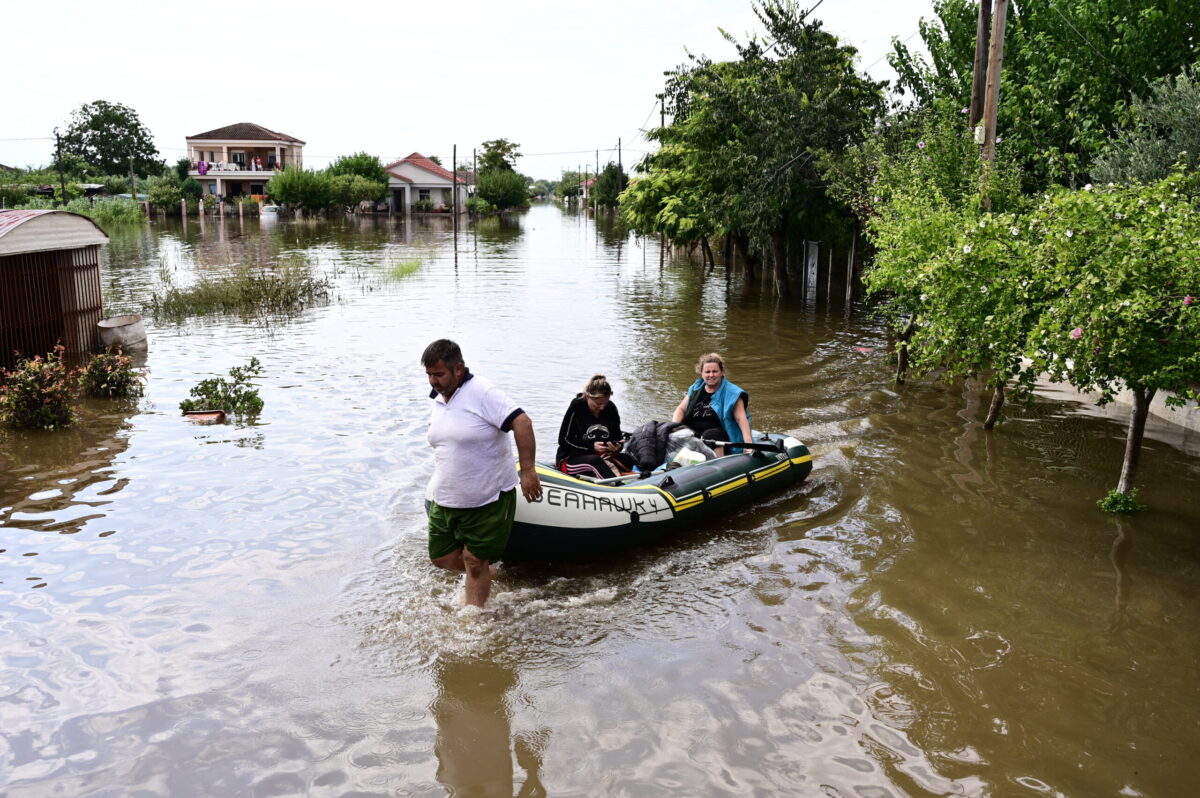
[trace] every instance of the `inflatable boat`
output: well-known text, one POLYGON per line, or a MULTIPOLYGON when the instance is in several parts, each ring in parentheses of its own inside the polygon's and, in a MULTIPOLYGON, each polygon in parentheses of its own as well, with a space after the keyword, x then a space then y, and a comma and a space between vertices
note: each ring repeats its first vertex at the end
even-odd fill
POLYGON ((803 481, 812 470, 812 457, 805 445, 789 435, 756 434, 752 443, 734 444, 746 448, 741 452, 652 474, 590 481, 569 476, 549 466, 539 464, 537 469, 543 489, 540 501, 529 503, 518 497, 515 520, 504 560, 541 561, 583 558, 646 544, 803 481))

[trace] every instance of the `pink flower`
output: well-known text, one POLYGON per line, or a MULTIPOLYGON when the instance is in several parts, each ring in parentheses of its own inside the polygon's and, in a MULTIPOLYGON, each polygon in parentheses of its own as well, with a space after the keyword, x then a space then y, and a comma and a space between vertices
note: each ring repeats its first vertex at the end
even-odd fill
POLYGON ((919 141, 917 145, 919 149, 923 149, 927 146, 926 145, 924 141, 919 141))
POLYGON ((1080 327, 1075 327, 1069 334, 1071 339, 1076 340, 1080 339, 1083 333, 1083 329, 1080 327))
POLYGON ((1183 306, 1189 306, 1193 304, 1195 299, 1190 295, 1185 295, 1183 302, 1183 306))

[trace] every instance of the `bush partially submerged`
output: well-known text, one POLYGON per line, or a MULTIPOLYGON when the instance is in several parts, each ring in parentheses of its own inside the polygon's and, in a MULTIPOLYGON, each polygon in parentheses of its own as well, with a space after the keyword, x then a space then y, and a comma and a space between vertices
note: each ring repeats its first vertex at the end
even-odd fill
POLYGON ((328 280, 314 278, 305 266, 284 264, 274 269, 257 269, 245 266, 228 276, 216 278, 203 277, 196 284, 186 288, 169 286, 162 295, 154 294, 147 310, 157 317, 180 319, 188 316, 215 313, 284 313, 297 310, 305 305, 328 296, 330 285, 328 280))
POLYGON ((86 365, 80 377, 80 387, 87 396, 101 398, 124 398, 137 397, 143 394, 143 374, 133 369, 131 357, 124 355, 119 349, 115 352, 108 352, 96 355, 86 365))
POLYGON ((1105 512, 1120 514, 1134 514, 1145 510, 1146 506, 1137 501, 1138 489, 1132 489, 1127 494, 1114 489, 1110 491, 1105 497, 1097 502, 1097 506, 1105 512))
POLYGON ((73 373, 62 360, 64 347, 59 345, 44 357, 40 356, 19 360, 13 371, 0 370, 0 421, 9 426, 26 429, 55 429, 68 426, 77 419, 73 406, 77 390, 73 373))
POLYGON ((211 410, 222 410, 229 414, 244 416, 256 416, 263 408, 263 401, 249 380, 261 374, 261 365, 256 357, 252 357, 248 364, 242 367, 234 367, 229 370, 230 380, 223 378, 212 378, 203 381, 190 390, 190 395, 195 398, 182 401, 179 406, 183 412, 211 410))

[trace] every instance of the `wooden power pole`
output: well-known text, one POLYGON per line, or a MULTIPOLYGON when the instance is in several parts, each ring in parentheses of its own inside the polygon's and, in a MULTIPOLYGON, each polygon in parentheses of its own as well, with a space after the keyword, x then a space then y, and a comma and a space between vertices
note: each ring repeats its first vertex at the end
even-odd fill
MULTIPOLYGON (((982 205, 985 211, 991 211, 990 188, 990 178, 994 162, 999 92, 1008 0, 996 0, 989 47, 986 88, 984 99, 982 120, 983 136, 981 155, 981 193, 982 205)), ((1006 399, 1006 386, 1002 383, 995 387, 988 413, 983 425, 984 431, 991 431, 998 420, 1006 399)))
POLYGON ((969 129, 973 132, 981 120, 985 85, 987 78, 987 67, 992 10, 992 0, 979 0, 976 47, 974 63, 971 102, 969 110, 969 129))
POLYGON ((983 137, 981 155, 983 162, 982 184, 984 209, 990 210, 989 185, 990 171, 995 158, 996 121, 997 114, 1006 19, 1008 0, 996 0, 995 11, 990 40, 986 88, 983 105, 983 137))
POLYGON ((57 129, 55 129, 56 149, 57 165, 60 178, 61 201, 64 206, 67 202, 65 186, 65 174, 62 160, 61 139, 57 129))

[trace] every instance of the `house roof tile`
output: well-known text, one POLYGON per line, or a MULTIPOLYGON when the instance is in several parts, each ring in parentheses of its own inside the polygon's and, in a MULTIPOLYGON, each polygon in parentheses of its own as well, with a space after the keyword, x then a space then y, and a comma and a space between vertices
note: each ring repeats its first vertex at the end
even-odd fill
POLYGON ((191 136, 187 136, 185 140, 204 139, 262 140, 304 144, 306 143, 289 135, 273 131, 253 123, 241 122, 191 136))
POLYGON ((462 184, 467 184, 464 179, 456 176, 452 173, 418 152, 413 153, 385 167, 386 171, 393 174, 392 169, 406 163, 413 165, 451 181, 455 181, 462 184))

